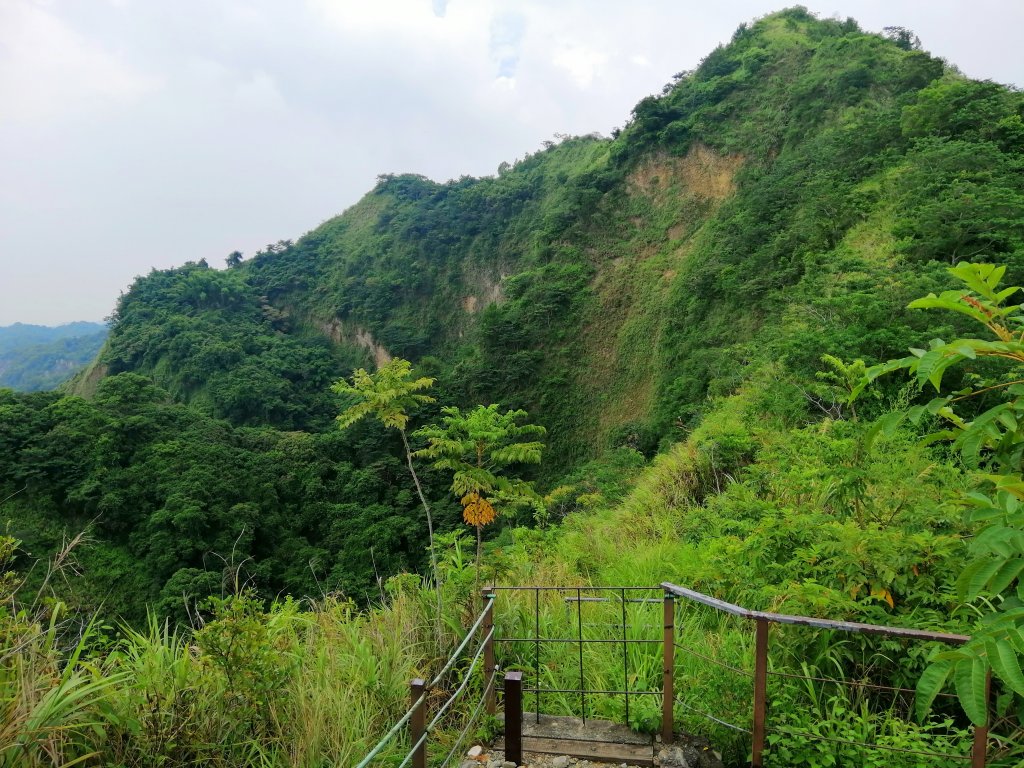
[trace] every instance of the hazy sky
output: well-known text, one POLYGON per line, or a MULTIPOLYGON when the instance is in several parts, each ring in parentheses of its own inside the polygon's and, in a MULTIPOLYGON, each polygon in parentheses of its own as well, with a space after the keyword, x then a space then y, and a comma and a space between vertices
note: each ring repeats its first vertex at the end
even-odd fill
MULTIPOLYGON (((437 180, 494 173, 499 163, 523 156, 557 133, 608 133, 625 122, 633 105, 729 38, 738 24, 782 7, 785 0, 617 0, 0 0, 0 326, 17 321, 52 324, 107 316, 118 294, 139 274, 203 257, 219 267, 234 248, 250 255, 268 242, 297 237, 356 201, 383 172, 419 172, 437 180)), ((1024 4, 1018 0, 812 0, 805 5, 821 15, 853 16, 868 30, 899 24, 915 30, 928 50, 955 63, 970 76, 1024 85, 1024 59, 1019 46, 1024 4)))

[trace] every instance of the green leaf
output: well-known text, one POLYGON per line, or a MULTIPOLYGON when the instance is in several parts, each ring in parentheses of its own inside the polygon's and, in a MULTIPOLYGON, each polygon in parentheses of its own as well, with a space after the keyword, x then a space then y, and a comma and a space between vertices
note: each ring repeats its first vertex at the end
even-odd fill
POLYGON ((954 685, 959 701, 965 712, 974 724, 982 726, 987 723, 987 696, 986 692, 987 670, 985 662, 979 657, 975 656, 961 661, 956 664, 953 674, 954 685))
POLYGON ((986 557, 977 559, 969 564, 960 575, 957 580, 957 589, 962 598, 970 600, 978 596, 985 588, 988 583, 1004 563, 1003 559, 990 558, 986 557))
POLYGON ((984 428, 974 426, 964 432, 958 440, 958 445, 965 463, 972 467, 977 467, 980 463, 980 452, 985 443, 988 436, 984 428))
POLYGON ((1004 562, 989 584, 989 589, 995 594, 1001 594, 1024 570, 1024 558, 1014 558, 1004 562))
POLYGON ((934 662, 927 667, 918 681, 916 688, 916 713, 919 720, 923 721, 927 715, 935 698, 942 689, 953 668, 953 662, 946 660, 934 662))
POLYGON ((1021 669, 1020 660, 1014 649, 1007 640, 1000 639, 986 641, 986 648, 990 663, 996 675, 1007 685, 1020 695, 1024 695, 1024 674, 1021 669))

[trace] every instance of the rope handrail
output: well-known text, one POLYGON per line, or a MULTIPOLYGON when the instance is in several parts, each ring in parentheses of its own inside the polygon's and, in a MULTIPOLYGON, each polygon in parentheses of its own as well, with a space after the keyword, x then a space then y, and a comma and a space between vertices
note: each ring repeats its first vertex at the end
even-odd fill
POLYGON ((497 675, 497 670, 493 670, 487 682, 484 687, 483 692, 473 712, 460 733, 453 747, 442 761, 441 765, 445 767, 458 751, 463 744, 465 738, 472 726, 477 720, 486 700, 488 694, 495 683, 497 675))
POLYGON ((370 752, 357 764, 356 768, 365 768, 369 765, 371 760, 384 748, 403 726, 407 724, 416 710, 424 704, 426 700, 426 690, 410 707, 405 713, 392 727, 385 736, 381 738, 370 752))
MULTIPOLYGON (((354 768, 367 768, 373 760, 411 719, 414 713, 425 704, 429 690, 438 684, 443 677, 454 665, 463 651, 493 608, 493 600, 488 598, 487 603, 459 645, 452 653, 444 666, 424 688, 424 692, 413 702, 403 715, 354 768)), ((493 627, 482 642, 466 674, 462 685, 445 704, 441 714, 468 683, 469 678, 488 640, 493 634, 493 627)), ((422 736, 412 747, 400 767, 407 765, 413 754, 424 743, 431 728, 437 721, 436 716, 422 736)))
POLYGON ((472 626, 467 632, 464 638, 458 647, 453 652, 444 666, 427 685, 428 688, 432 688, 438 684, 446 673, 452 668, 461 653, 465 648, 473 637, 485 619, 492 610, 493 606, 493 600, 489 600, 472 626))
POLYGON ((425 727, 425 732, 429 733, 438 722, 451 705, 466 688, 471 678, 471 674, 476 667, 486 646, 486 642, 490 639, 494 632, 493 627, 484 638, 480 645, 467 670, 460 685, 438 710, 434 717, 425 727))
POLYGON ((465 689, 471 678, 471 674, 480 658, 487 641, 493 633, 493 628, 481 643, 479 648, 464 676, 463 681, 457 689, 440 708, 432 720, 424 727, 423 732, 419 739, 413 744, 398 768, 405 768, 413 758, 418 749, 426 743, 431 732, 444 714, 451 705, 465 689))

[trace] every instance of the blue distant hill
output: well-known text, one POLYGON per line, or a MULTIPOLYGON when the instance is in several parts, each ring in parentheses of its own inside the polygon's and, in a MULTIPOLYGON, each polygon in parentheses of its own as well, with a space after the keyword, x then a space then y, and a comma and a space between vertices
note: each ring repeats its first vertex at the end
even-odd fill
POLYGON ((107 326, 102 323, 80 321, 53 327, 18 323, 0 328, 0 388, 10 388, 25 391, 35 391, 53 389, 86 365, 97 355, 107 336, 107 326))

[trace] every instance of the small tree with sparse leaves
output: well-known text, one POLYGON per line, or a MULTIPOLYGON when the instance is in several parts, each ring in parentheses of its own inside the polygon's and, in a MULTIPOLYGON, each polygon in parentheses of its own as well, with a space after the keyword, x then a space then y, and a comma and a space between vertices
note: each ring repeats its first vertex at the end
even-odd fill
POLYGON ((426 516, 428 531, 431 568, 437 596, 437 614, 438 642, 440 647, 440 627, 442 608, 441 586, 436 555, 432 514, 413 464, 413 454, 409 444, 406 430, 409 420, 409 411, 421 405, 435 402, 434 398, 422 393, 433 385, 434 379, 426 377, 413 378, 411 362, 396 357, 371 374, 364 369, 354 371, 351 381, 342 378, 331 387, 334 392, 354 401, 336 418, 340 428, 345 429, 365 417, 372 416, 386 427, 396 429, 401 436, 410 473, 426 516))

